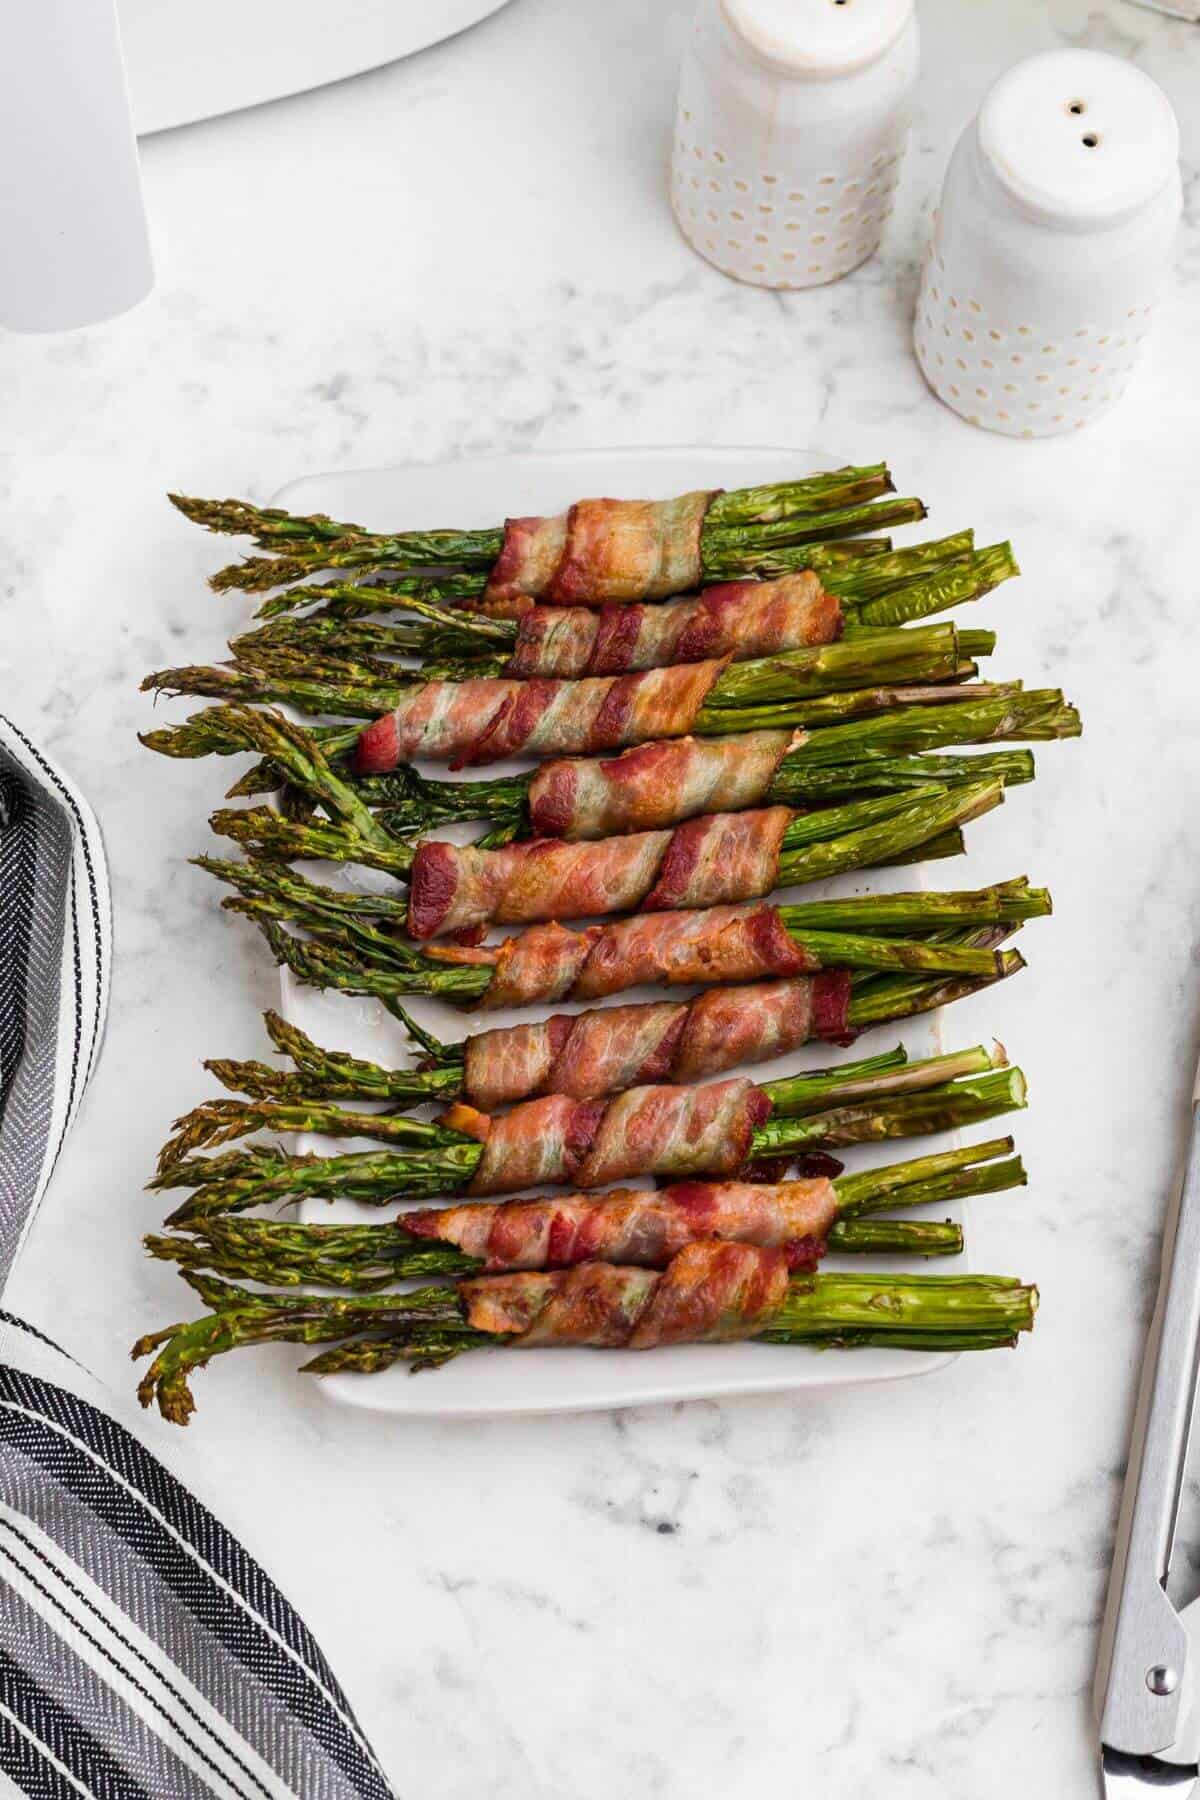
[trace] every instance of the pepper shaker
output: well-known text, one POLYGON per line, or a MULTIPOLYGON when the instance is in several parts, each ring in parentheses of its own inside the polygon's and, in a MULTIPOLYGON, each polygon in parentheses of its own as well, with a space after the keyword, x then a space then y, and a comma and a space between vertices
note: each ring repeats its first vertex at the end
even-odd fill
POLYGON ((736 279, 772 288, 805 288, 837 280, 865 261, 878 246, 900 172, 918 66, 918 35, 913 0, 701 0, 681 72, 670 178, 672 207, 685 239, 705 258, 736 279))
POLYGON ((952 154, 922 276, 914 327, 914 345, 921 369, 937 397, 975 425, 1021 437, 1053 435, 1086 425, 1116 401, 1130 378, 1165 280, 1181 209, 1177 122, 1167 98, 1153 81, 1134 66, 1104 53, 1071 49, 1040 54, 1013 67, 994 85, 952 154))

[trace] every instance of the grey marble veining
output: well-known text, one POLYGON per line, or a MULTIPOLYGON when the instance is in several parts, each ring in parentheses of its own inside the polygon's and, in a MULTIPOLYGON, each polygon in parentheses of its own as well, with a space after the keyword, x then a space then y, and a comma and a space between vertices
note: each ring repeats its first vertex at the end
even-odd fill
POLYGON ((137 1251, 160 1209, 140 1189, 168 1120, 199 1096, 203 1054, 254 1054, 276 983, 252 936, 218 913, 208 880, 186 866, 222 786, 213 767, 152 760, 134 742, 152 713, 136 682, 146 668, 211 656, 242 609, 202 586, 221 552, 162 503, 163 488, 264 495, 309 470, 513 448, 694 441, 818 444, 860 460, 882 455, 936 507, 934 525, 1014 538, 1026 575, 978 611, 1003 631, 998 669, 1066 686, 1086 714, 1083 745, 1041 752, 1041 778, 977 831, 969 871, 982 882, 1024 869, 1054 887, 1058 918, 1029 935, 1030 973, 954 1017, 956 1041, 998 1033, 1030 1073, 1034 1105, 1017 1128, 1032 1185, 974 1209, 975 1262, 1040 1280, 1039 1330, 1017 1355, 964 1359, 934 1379, 872 1390, 496 1424, 393 1423, 335 1411, 294 1374, 290 1349, 241 1356, 199 1378, 196 1423, 168 1447, 277 1574, 321 1636, 402 1792, 438 1800, 819 1792, 825 1800, 983 1800, 1088 1794, 1093 1776, 1087 1696, 1138 1357, 1200 1031, 1200 822, 1197 818, 1196 421, 1200 31, 1113 0, 921 0, 926 52, 919 119, 884 254, 838 287, 787 297, 736 287, 689 253, 670 223, 663 169, 686 5, 520 0, 481 28, 410 62, 327 91, 149 142, 144 161, 162 268, 155 296, 128 319, 68 339, 0 339, 0 674, 4 707, 46 740, 85 784, 104 822, 114 866, 119 964, 107 1054, 11 1296, 115 1384, 128 1384, 133 1333, 187 1310, 173 1277, 137 1251), (1069 441, 1017 444, 970 430, 929 397, 908 351, 918 261, 948 150, 991 77, 1021 53, 1066 41, 1130 55, 1168 87, 1182 119, 1189 203, 1176 280, 1138 385, 1108 421, 1069 441))

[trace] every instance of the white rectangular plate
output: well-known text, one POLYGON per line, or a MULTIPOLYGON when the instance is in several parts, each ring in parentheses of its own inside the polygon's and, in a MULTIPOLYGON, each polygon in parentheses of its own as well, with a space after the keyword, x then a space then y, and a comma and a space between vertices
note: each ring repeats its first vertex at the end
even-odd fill
MULTIPOLYGON (((399 1415, 470 1416, 594 1409, 750 1393, 784 1392, 900 1379, 930 1372, 953 1360, 953 1355, 865 1349, 848 1352, 749 1344, 679 1347, 647 1353, 579 1350, 470 1352, 442 1369, 415 1376, 404 1366, 368 1378, 348 1374, 323 1379, 322 1390, 335 1403, 399 1415)), ((493 526, 509 515, 556 512, 582 496, 661 497, 703 486, 731 487, 787 478, 845 462, 810 449, 674 447, 521 455, 313 476, 291 484, 275 500, 297 514, 320 511, 376 529, 493 526)), ((402 1028, 376 1003, 303 988, 283 971, 283 1013, 320 1043, 380 1062, 406 1064, 410 1054, 402 1028)), ((941 1052, 940 1015, 934 1014, 866 1034, 845 1054, 819 1044, 749 1072, 759 1081, 876 1052, 902 1039, 912 1060, 941 1052)), ((413 1017, 441 1038, 458 1039, 474 1029, 516 1022, 530 1013, 488 1013, 485 1022, 437 1001, 414 1000, 413 1017)), ((790 898, 924 886, 920 866, 812 885, 790 898)), ((948 1136, 851 1151, 856 1169, 946 1147, 956 1140, 948 1136)), ((392 1210, 310 1200, 300 1209, 303 1219, 385 1220, 392 1210)), ((946 886, 970 886, 961 859, 946 886)), ((965 1256, 933 1265, 960 1273, 968 1265, 965 1256)), ((931 1265, 888 1258, 889 1272, 931 1265)), ((965 1208, 954 1204, 937 1215, 965 1220, 965 1208)), ((843 1259, 843 1266, 864 1268, 866 1259, 843 1259)), ((526 765, 489 767, 489 776, 526 765)), ((649 989, 619 1000, 653 997, 649 989)), ((329 1148, 311 1139, 302 1148, 329 1148)), ((473 836, 475 828, 446 834, 473 836)))

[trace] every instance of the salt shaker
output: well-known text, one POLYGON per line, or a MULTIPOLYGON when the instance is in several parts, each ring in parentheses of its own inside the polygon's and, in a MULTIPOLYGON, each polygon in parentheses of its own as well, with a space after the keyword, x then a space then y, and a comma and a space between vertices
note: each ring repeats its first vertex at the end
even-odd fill
POLYGON ((743 281, 773 288, 806 288, 839 279, 864 261, 878 246, 899 176, 918 67, 918 32, 912 0, 700 0, 681 74, 671 169, 671 198, 676 217, 688 243, 722 271, 743 281))
POLYGON ((1026 438, 1061 433, 1087 424, 1117 399, 1129 380, 1165 280, 1181 208, 1177 124, 1170 104, 1156 84, 1137 68, 1102 52, 1070 49, 1043 53, 1014 66, 994 85, 952 154, 922 276, 913 332, 917 359, 934 393, 972 423, 1026 438))

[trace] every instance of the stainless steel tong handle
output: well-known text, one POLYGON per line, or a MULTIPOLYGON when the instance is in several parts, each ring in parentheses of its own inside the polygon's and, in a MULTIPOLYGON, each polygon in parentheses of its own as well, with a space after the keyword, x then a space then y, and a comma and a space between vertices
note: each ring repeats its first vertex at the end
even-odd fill
POLYGON ((1101 1641, 1096 1686, 1101 1741, 1112 1749, 1136 1755, 1152 1755, 1168 1749, 1176 1741, 1188 1636, 1165 1591, 1184 1474, 1200 1354, 1200 1071, 1193 1097, 1193 1129, 1183 1184, 1165 1235, 1159 1293, 1145 1354, 1101 1641))

